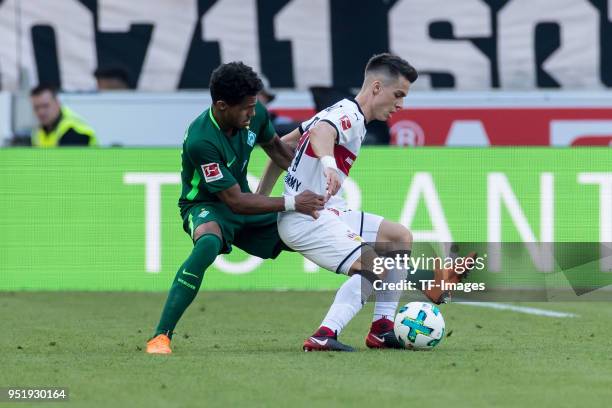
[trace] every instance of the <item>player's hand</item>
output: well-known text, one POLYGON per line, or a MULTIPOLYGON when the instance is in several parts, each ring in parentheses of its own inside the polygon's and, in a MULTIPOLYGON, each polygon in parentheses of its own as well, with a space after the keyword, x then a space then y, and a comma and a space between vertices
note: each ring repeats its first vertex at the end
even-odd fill
POLYGON ((319 215, 318 211, 324 209, 325 197, 314 193, 308 190, 306 190, 299 194, 295 198, 295 211, 305 214, 310 215, 316 219, 320 216, 319 215))
POLYGON ((327 187, 327 194, 326 201, 332 196, 334 196, 339 190, 341 186, 341 182, 340 177, 337 170, 332 168, 327 167, 329 168, 325 168, 324 173, 326 177, 327 187))

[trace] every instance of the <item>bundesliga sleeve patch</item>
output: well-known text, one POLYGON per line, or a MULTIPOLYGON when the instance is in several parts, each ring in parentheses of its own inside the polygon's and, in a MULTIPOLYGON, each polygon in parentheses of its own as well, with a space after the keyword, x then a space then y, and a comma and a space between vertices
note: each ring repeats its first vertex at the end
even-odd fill
POLYGON ((346 115, 345 115, 340 118, 342 129, 345 131, 351 128, 351 122, 348 116, 346 115))
POLYGON ((207 164, 201 165, 202 171, 204 175, 206 183, 209 183, 223 178, 223 173, 222 173, 218 163, 211 163, 207 164))

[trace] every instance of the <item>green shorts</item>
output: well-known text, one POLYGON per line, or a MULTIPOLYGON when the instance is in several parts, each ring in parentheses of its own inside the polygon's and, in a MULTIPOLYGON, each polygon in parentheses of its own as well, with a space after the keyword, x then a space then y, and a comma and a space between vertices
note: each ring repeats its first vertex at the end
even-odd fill
POLYGON ((230 253, 233 245, 252 255, 265 259, 276 258, 283 249, 287 249, 278 235, 277 222, 277 212, 253 215, 234 214, 224 203, 198 203, 180 209, 183 220, 183 228, 193 239, 193 233, 199 225, 212 221, 216 222, 220 227, 223 237, 223 247, 220 253, 230 253))

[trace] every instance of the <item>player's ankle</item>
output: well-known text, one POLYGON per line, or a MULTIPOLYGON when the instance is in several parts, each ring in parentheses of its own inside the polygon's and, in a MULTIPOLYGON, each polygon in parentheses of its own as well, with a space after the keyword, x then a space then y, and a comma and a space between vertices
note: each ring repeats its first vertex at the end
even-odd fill
POLYGON ((167 336, 170 339, 172 339, 173 333, 173 331, 169 330, 157 330, 154 335, 153 338, 158 336, 162 334, 167 336))
POLYGON ((314 335, 314 337, 324 337, 337 338, 337 332, 326 326, 320 326, 317 330, 314 335))
POLYGON ((390 319, 389 316, 383 316, 378 319, 374 320, 371 325, 370 331, 375 334, 381 334, 393 330, 394 324, 393 320, 390 319))

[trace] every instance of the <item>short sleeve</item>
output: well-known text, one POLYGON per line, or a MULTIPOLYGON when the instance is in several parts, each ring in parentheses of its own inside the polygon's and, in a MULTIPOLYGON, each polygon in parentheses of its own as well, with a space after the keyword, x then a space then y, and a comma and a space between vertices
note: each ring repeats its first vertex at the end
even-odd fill
POLYGON ((317 124, 317 123, 324 122, 333 127, 336 131, 336 144, 345 144, 355 137, 359 137, 356 124, 357 117, 351 118, 351 113, 342 108, 342 103, 338 103, 318 113, 315 117, 301 123, 299 127, 300 134, 302 134, 317 124))
POLYGON ((237 181, 226 166, 217 148, 210 142, 203 140, 195 143, 187 145, 187 154, 201 178, 202 182, 211 193, 214 193, 225 190, 233 186, 237 181))
POLYGON ((259 123, 259 128, 255 131, 257 131, 257 143, 261 144, 265 144, 269 142, 273 137, 276 133, 268 112, 264 105, 257 101, 256 106, 256 117, 259 116, 262 118, 261 123, 259 123))
POLYGON ((336 129, 337 137, 336 144, 345 144, 355 137, 359 137, 356 134, 356 128, 353 122, 355 118, 352 120, 348 113, 342 109, 336 109, 331 111, 329 115, 320 121, 326 122, 336 129))

